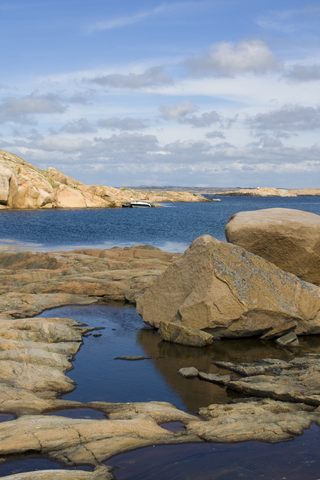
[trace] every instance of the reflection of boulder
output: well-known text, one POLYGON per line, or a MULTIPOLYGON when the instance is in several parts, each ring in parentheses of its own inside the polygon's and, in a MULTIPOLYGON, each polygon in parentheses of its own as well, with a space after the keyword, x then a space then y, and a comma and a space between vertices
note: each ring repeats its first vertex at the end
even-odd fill
MULTIPOLYGON (((258 359, 269 358, 277 358, 290 361, 293 355, 285 349, 279 349, 274 342, 262 342, 257 339, 223 339, 219 341, 214 341, 212 345, 201 348, 191 348, 187 346, 162 341, 158 331, 154 329, 144 328, 137 332, 137 342, 144 351, 145 356, 152 358, 151 362, 167 383, 181 399, 186 409, 194 413, 199 408, 212 403, 225 403, 240 395, 215 384, 195 378, 187 380, 178 374, 180 368, 193 366, 200 372, 227 374, 228 372, 223 368, 215 366, 211 362, 223 359, 233 363, 254 362, 258 359)), ((320 336, 308 337, 308 351, 319 352, 320 336)))
POLYGON ((320 216, 312 213, 297 210, 280 208, 269 209, 237 213, 230 218, 225 230, 228 242, 238 245, 253 253, 262 257, 273 263, 282 269, 291 273, 308 282, 320 285, 320 216))
POLYGON ((211 328, 217 336, 234 337, 242 337, 260 335, 277 326, 285 325, 293 320, 297 321, 296 334, 311 334, 320 333, 320 288, 302 281, 295 276, 283 271, 270 262, 248 252, 241 247, 218 241, 208 235, 204 235, 193 242, 181 259, 176 260, 151 286, 137 301, 137 311, 142 317, 145 323, 158 328, 161 321, 169 321, 199 329, 211 328))
MULTIPOLYGON (((201 406, 208 405, 213 402, 222 403, 226 403, 230 400, 230 396, 236 396, 231 392, 226 393, 226 389, 208 382, 204 382, 196 378, 187 380, 178 374, 178 370, 183 367, 193 366, 199 370, 210 371, 218 371, 210 362, 215 353, 213 345, 201 348, 194 348, 162 341, 157 330, 144 328, 137 332, 137 341, 148 357, 152 357, 151 361, 166 382, 181 399, 186 409, 191 412, 196 412, 201 406)), ((225 349, 223 353, 219 353, 219 358, 227 353, 225 349)), ((219 343, 221 342, 214 342, 214 346, 219 343)))

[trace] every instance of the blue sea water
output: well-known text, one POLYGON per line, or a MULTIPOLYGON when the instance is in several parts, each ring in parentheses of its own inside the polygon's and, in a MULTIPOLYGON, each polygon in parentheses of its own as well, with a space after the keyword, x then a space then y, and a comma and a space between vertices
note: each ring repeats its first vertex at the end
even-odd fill
POLYGON ((98 248, 109 248, 116 245, 121 247, 141 243, 154 245, 166 251, 183 252, 194 239, 204 234, 209 234, 220 240, 225 240, 224 228, 230 216, 240 211, 246 211, 276 207, 297 209, 320 214, 320 197, 303 197, 287 198, 273 197, 269 198, 255 197, 222 197, 221 202, 195 203, 165 203, 163 208, 135 209, 120 209, 50 210, 16 210, 12 211, 0 210, 0 239, 9 239, 21 242, 37 244, 34 248, 38 250, 69 249, 87 246, 98 248))

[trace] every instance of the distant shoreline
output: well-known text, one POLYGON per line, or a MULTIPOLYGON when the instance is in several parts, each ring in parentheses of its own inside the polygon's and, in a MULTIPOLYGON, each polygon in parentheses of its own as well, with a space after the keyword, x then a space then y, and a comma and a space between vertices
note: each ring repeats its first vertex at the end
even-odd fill
POLYGON ((139 189, 141 191, 150 191, 159 192, 166 191, 185 192, 203 195, 239 196, 285 196, 289 197, 304 196, 320 196, 320 188, 312 188, 290 189, 270 187, 270 188, 265 187, 261 188, 247 187, 246 188, 240 187, 190 187, 168 186, 143 186, 129 187, 127 186, 119 188, 139 189))

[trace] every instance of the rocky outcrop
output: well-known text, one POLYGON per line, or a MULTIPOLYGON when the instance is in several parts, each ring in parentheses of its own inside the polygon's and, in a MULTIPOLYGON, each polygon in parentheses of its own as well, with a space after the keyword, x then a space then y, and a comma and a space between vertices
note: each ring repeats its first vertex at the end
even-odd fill
POLYGON ((268 397, 277 400, 301 403, 318 407, 320 406, 320 391, 319 382, 320 356, 317 354, 307 354, 287 361, 276 359, 263 359, 251 364, 234 364, 230 362, 217 361, 211 362, 220 367, 225 368, 242 376, 240 379, 232 379, 230 375, 224 384, 228 389, 237 391, 249 396, 264 397, 268 397))
POLYGON ((181 254, 174 254, 137 244, 137 248, 115 248, 103 250, 86 249, 69 252, 54 252, 46 253, 34 252, 0 253, 0 311, 4 314, 14 317, 24 317, 36 315, 49 308, 71 304, 76 304, 80 305, 94 303, 99 300, 110 301, 118 301, 135 303, 136 299, 153 281, 161 273, 181 254))
POLYGON ((312 213, 292 209, 275 208, 253 211, 241 212, 231 216, 225 228, 227 241, 240 246, 253 253, 260 256, 273 263, 282 269, 291 273, 308 282, 320 285, 320 216, 312 213))
POLYGON ((262 258, 248 252, 241 247, 219 241, 206 234, 193 242, 182 257, 174 262, 151 286, 137 301, 137 310, 146 324, 159 328, 161 321, 168 321, 194 328, 211 330, 216 336, 233 337, 244 337, 262 335, 272 328, 284 326, 293 321, 297 323, 296 334, 320 333, 320 288, 302 281, 297 277, 282 270, 262 258))
POLYGON ((163 202, 198 202, 211 201, 201 195, 185 192, 144 192, 126 188, 118 189, 110 187, 93 185, 87 186, 54 168, 50 167, 45 171, 39 169, 14 154, 0 150, 0 207, 5 208, 33 209, 44 208, 108 208, 121 207, 123 202, 128 202, 142 198, 154 203, 163 202))
POLYGON ((200 415, 207 419, 205 423, 191 422, 187 425, 187 431, 192 432, 197 432, 199 436, 207 442, 228 443, 232 442, 257 441, 262 441, 272 443, 276 443, 286 441, 293 439, 293 435, 298 435, 305 429, 309 428, 313 420, 319 422, 318 414, 313 413, 313 409, 301 404, 293 404, 266 400, 259 402, 247 402, 228 405, 218 405, 214 404, 199 410, 200 415))

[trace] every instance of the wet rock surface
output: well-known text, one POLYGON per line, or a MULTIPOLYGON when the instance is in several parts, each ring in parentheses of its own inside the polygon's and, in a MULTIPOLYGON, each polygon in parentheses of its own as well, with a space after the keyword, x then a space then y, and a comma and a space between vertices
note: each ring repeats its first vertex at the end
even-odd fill
POLYGON ((146 324, 159 328, 161 321, 167 321, 197 329, 210 329, 210 333, 222 337, 245 337, 264 334, 273 328, 285 328, 289 323, 296 322, 296 334, 320 333, 320 289, 314 285, 304 282, 297 277, 284 271, 260 257, 249 252, 238 246, 219 241, 208 235, 203 235, 193 242, 182 257, 174 262, 150 287, 137 301, 137 310, 146 324))

